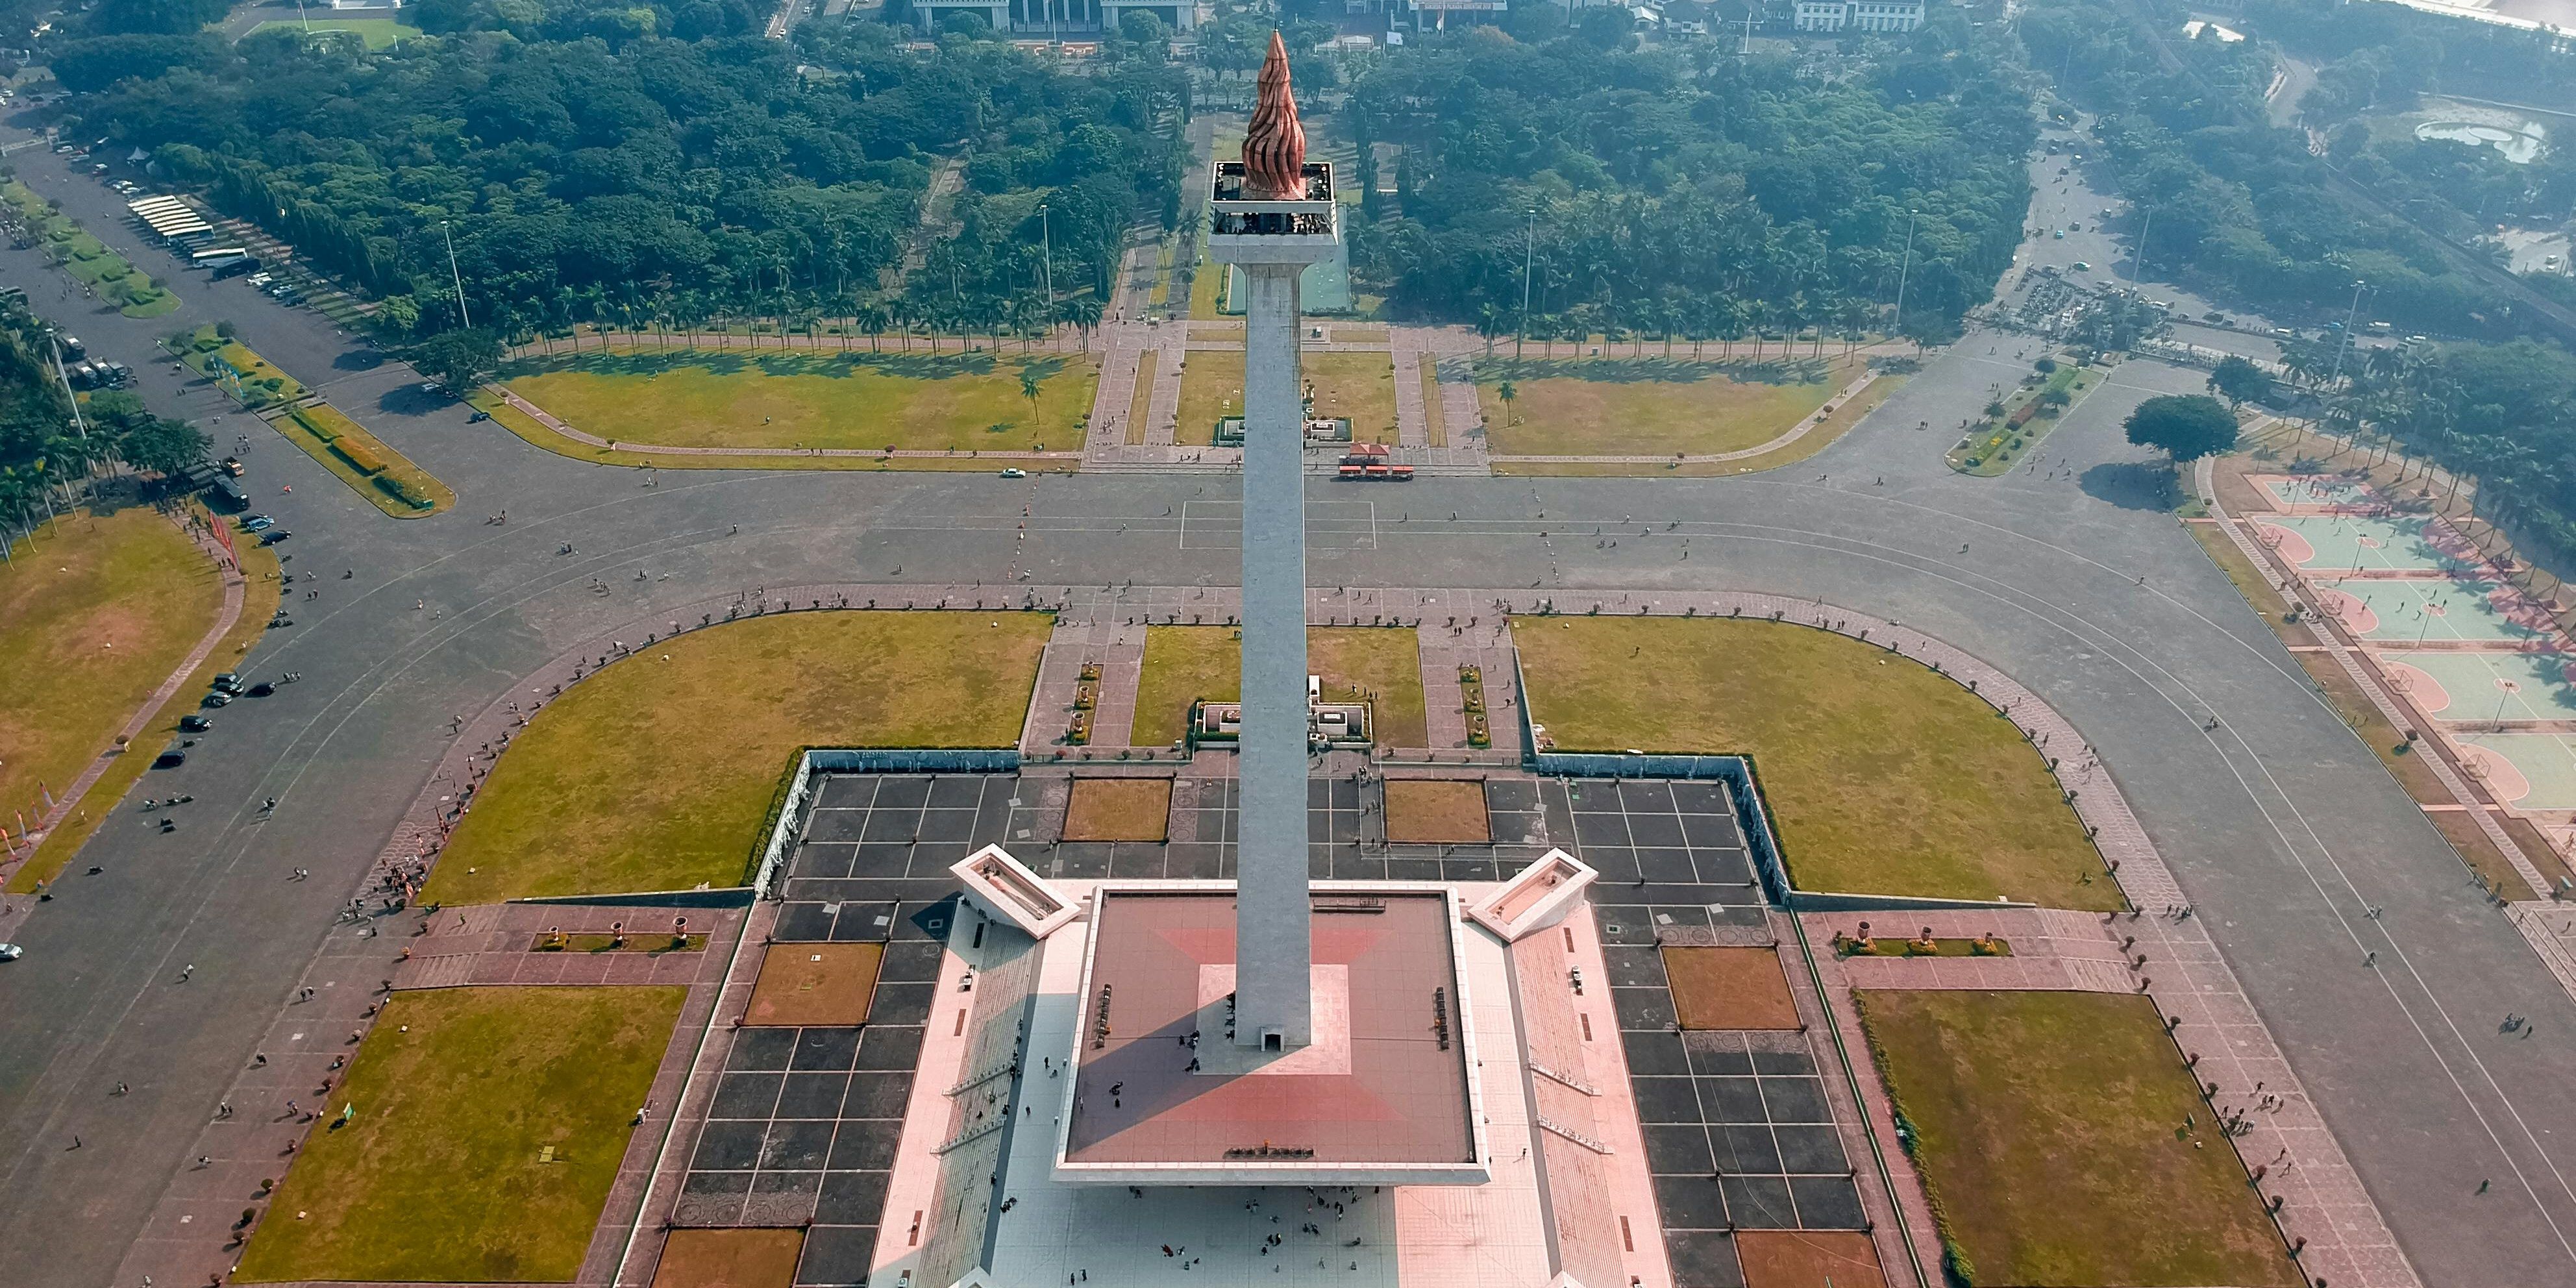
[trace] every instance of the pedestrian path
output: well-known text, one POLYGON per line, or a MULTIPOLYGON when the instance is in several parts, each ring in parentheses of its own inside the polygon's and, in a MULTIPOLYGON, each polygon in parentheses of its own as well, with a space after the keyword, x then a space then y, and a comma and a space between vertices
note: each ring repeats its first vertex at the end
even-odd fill
MULTIPOLYGON (((1634 465, 1703 464, 1745 460, 1775 452, 1787 447, 1826 425, 1843 404, 1861 394, 1879 376, 1867 370, 1825 401, 1822 407, 1782 434, 1754 447, 1719 453, 1678 453, 1670 455, 1500 455, 1490 458, 1502 463, 1589 463, 1634 465)), ((1464 385, 1472 398, 1473 384, 1464 385)))
POLYGON ((1810 913, 1800 915, 1810 941, 1837 958, 1837 971, 1849 989, 2043 990, 2124 993, 2138 992, 2137 975, 2123 944, 2098 914, 2054 909, 2006 907, 1988 911, 1963 912, 1940 910, 1862 913, 1810 913), (1890 951, 1927 930, 1937 940, 1973 940, 1990 934, 2008 946, 2009 955, 1967 956, 1843 955, 1831 948, 1839 936, 1857 937, 1865 923, 1871 936, 1890 951))
MULTIPOLYGON (((0 854, 0 883, 5 883, 82 801, 110 766, 126 754, 151 754, 131 747, 210 657, 237 623, 247 599, 247 584, 232 553, 208 532, 172 515, 218 570, 223 580, 223 597, 216 619, 183 659, 119 729, 110 744, 79 773, 17 845, 0 854)), ((34 899, 0 903, 0 942, 11 940, 17 927, 33 911, 34 899)), ((101 811, 113 809, 118 801, 100 801, 101 811)))

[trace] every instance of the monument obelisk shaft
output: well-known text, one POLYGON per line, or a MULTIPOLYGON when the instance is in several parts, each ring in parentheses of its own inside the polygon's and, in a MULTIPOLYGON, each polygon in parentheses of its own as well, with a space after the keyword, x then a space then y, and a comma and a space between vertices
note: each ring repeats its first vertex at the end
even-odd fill
MULTIPOLYGON (((1236 1042, 1291 1050, 1312 1042, 1308 792, 1309 734, 1303 445, 1304 416, 1300 362, 1300 275, 1318 257, 1313 236, 1294 232, 1316 217, 1272 212, 1251 215, 1240 227, 1278 232, 1216 238, 1245 277, 1245 432, 1243 465, 1240 798, 1237 856, 1236 1042)), ((1304 138, 1291 95, 1284 45, 1275 32, 1244 144, 1242 197, 1254 202, 1306 202, 1304 138)))

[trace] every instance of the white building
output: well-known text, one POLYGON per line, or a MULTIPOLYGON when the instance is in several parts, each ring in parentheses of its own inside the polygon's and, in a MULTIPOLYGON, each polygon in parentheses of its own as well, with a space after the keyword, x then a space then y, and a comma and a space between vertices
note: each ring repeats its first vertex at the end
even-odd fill
POLYGON ((1925 20, 1925 0, 1796 0, 1794 23, 1795 29, 1804 32, 1838 32, 1846 30, 1873 32, 1908 32, 1918 29, 1925 20))

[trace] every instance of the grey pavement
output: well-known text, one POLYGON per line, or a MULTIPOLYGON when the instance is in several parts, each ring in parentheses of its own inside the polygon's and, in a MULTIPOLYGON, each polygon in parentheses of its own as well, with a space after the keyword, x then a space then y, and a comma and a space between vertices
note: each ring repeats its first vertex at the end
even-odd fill
MULTIPOLYGON (((2092 741, 2428 1283, 2549 1283, 2576 1279, 2574 1157, 2551 1133, 2576 1114, 2576 1009, 2513 927, 2472 889, 2458 860, 2173 518, 2117 423, 2139 398, 2198 386, 2199 374, 2133 361, 2049 438, 2040 469, 1981 481, 1942 468, 1948 429, 2019 371, 2015 340, 1977 334, 1953 348, 1846 439, 1803 465, 1734 480, 1442 478, 1348 494, 1321 483, 1309 574, 1315 585, 1556 588, 1560 604, 1689 588, 1799 594, 1905 623, 1978 656, 2035 690, 2092 741), (1367 539, 1346 536, 1353 503, 1376 511, 1367 539), (2531 1038, 2495 1031, 2507 1010, 2532 1018, 2531 1038)), ((298 536, 284 548, 324 591, 244 661, 246 674, 300 669, 307 682, 227 709, 203 756, 146 780, 140 794, 194 793, 171 836, 122 809, 27 927, 0 1002, 0 1252, 13 1281, 105 1285, 214 1106, 322 950, 332 922, 441 756, 449 716, 480 711, 564 647, 664 609, 740 588, 851 581, 1218 585, 1235 577, 1233 543, 1182 546, 1183 502, 1236 500, 1233 476, 1126 473, 1006 482, 978 475, 663 471, 660 479, 548 455, 449 404, 413 397, 316 318, 177 274, 188 311, 153 323, 76 319, 96 350, 127 361, 186 318, 233 317, 248 342, 302 380, 348 377, 346 410, 460 493, 456 512, 413 522, 385 519, 303 455, 253 429, 251 492, 298 536)), ((29 176, 122 250, 133 248, 104 190, 33 165, 29 176)), ((165 367, 145 392, 161 410, 210 415, 204 386, 171 387, 165 367)), ((52 275, 0 253, 0 277, 45 301, 52 275)))

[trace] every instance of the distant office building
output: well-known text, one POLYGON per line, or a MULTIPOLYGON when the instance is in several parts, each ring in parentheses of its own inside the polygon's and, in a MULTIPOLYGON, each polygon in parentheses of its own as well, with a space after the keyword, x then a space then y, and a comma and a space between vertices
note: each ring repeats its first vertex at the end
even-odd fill
POLYGON ((916 0, 915 7, 921 25, 937 28, 941 17, 952 12, 971 12, 984 17, 996 32, 1025 37, 1095 38, 1106 32, 1116 32, 1125 13, 1134 10, 1155 14, 1172 31, 1187 31, 1198 25, 1195 0, 1182 0, 1178 3, 1146 3, 1123 0, 916 0))
POLYGON ((1925 0, 1796 0, 1794 23, 1795 29, 1802 32, 1838 32, 1846 30, 1893 33, 1915 31, 1925 20, 1925 0))

